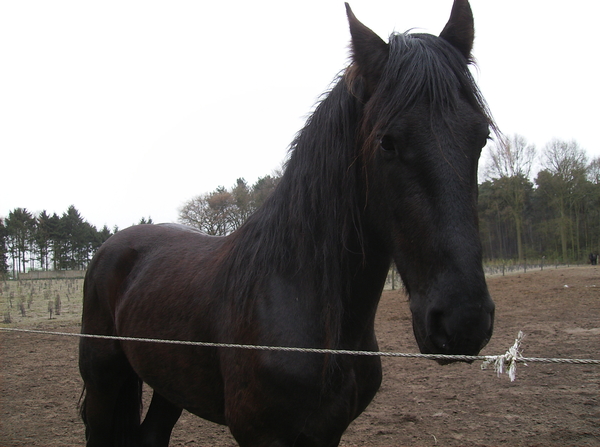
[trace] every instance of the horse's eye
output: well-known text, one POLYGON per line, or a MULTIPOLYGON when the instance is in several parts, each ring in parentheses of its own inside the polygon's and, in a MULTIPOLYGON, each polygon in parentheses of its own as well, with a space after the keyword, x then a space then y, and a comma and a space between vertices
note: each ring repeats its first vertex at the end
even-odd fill
POLYGON ((479 149, 481 149, 492 139, 490 130, 488 125, 484 125, 486 126, 481 129, 480 136, 481 139, 478 145, 480 146, 479 149))
POLYGON ((381 138, 380 142, 380 146, 383 151, 388 152, 395 152, 396 148, 393 140, 391 136, 386 135, 381 138))
POLYGON ((485 141, 483 146, 487 145, 487 143, 493 140, 493 139, 490 132, 488 132, 487 137, 486 135, 485 141))

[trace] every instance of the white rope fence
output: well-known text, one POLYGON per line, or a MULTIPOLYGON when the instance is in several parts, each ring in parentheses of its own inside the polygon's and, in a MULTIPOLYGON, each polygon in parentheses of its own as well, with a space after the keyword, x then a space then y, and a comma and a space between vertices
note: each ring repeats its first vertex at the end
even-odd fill
POLYGON ((490 355, 482 356, 431 354, 387 352, 375 351, 362 351, 314 348, 266 346, 244 344, 170 340, 102 335, 59 332, 14 328, 0 328, 1 331, 84 338, 104 339, 108 340, 138 342, 183 345, 191 346, 253 350, 310 353, 341 355, 393 357, 408 358, 417 358, 435 360, 462 361, 483 361, 481 368, 485 369, 492 366, 499 377, 506 372, 512 383, 516 378, 516 363, 540 363, 600 365, 600 360, 592 359, 546 358, 532 358, 520 356, 520 346, 525 334, 520 330, 513 345, 503 355, 490 355))

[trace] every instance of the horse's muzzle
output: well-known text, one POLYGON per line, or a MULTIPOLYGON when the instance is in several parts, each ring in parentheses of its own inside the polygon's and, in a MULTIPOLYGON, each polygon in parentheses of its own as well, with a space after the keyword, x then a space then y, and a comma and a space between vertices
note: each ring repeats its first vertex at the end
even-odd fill
MULTIPOLYGON (((413 327, 418 344, 422 353, 454 355, 478 355, 480 351, 489 341, 492 335, 494 320, 494 305, 491 299, 487 298, 483 303, 475 303, 468 305, 458 306, 447 309, 433 306, 425 311, 424 315, 413 312, 413 327)), ((451 360, 444 360, 439 363, 451 363, 451 360)))

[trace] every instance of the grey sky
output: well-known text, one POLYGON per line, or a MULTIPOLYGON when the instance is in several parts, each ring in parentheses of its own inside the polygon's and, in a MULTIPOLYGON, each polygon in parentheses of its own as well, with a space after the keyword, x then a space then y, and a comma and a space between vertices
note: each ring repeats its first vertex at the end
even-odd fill
MULTIPOLYGON (((342 0, 201 2, 197 1, 34 1, 0 3, 0 146, 2 154, 0 217, 16 207, 62 213, 73 203, 91 224, 125 227, 146 216, 158 221, 176 221, 178 208, 189 198, 222 185, 230 187, 239 176, 251 182, 281 166, 289 144, 320 95, 347 62, 349 36, 342 0)), ((529 0, 512 1, 471 0, 476 26, 475 56, 479 67, 474 73, 501 129, 505 134, 520 133, 540 148, 553 137, 577 140, 592 158, 600 155, 596 132, 600 94, 598 86, 596 21, 600 8, 597 2, 575 0, 568 2, 529 0)), ((392 31, 414 30, 439 34, 448 17, 452 0, 391 1, 351 0, 356 17, 386 39, 392 31)))

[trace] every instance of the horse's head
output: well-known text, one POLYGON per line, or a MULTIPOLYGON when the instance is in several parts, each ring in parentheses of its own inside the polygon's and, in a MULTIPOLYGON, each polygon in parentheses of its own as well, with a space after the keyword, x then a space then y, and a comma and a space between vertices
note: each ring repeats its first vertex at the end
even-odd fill
POLYGON ((483 271, 477 212, 477 169, 479 157, 493 123, 468 68, 473 40, 473 17, 467 0, 456 0, 448 23, 439 37, 425 34, 393 34, 388 44, 359 22, 347 5, 352 38, 353 62, 346 75, 348 86, 364 104, 360 149, 364 173, 368 230, 390 251, 409 294, 415 336, 422 352, 476 355, 492 336, 494 305, 488 293, 483 271))

